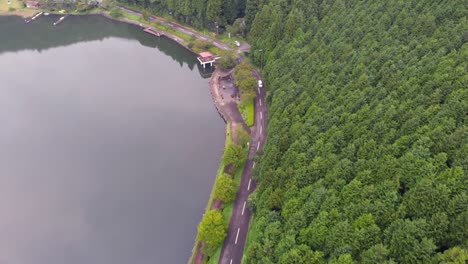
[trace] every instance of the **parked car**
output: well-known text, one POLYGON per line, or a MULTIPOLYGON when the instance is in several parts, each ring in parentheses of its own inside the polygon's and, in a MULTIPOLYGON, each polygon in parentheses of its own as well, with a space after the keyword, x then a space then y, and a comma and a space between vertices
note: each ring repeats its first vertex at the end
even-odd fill
POLYGON ((264 87, 263 86, 262 80, 258 80, 258 87, 260 88, 264 87))
POLYGON ((235 45, 238 47, 240 47, 240 42, 238 41, 234 41, 235 45))

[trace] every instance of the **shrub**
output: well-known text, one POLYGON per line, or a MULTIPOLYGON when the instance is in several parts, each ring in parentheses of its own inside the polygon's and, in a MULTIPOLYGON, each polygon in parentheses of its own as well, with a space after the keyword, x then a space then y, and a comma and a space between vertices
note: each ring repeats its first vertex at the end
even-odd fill
POLYGON ((119 18, 123 16, 123 15, 120 9, 116 7, 112 8, 110 12, 110 16, 114 18, 119 18))
POLYGON ((230 175, 226 174, 221 174, 223 175, 218 176, 216 180, 214 191, 214 198, 220 200, 225 203, 229 203, 234 201, 239 187, 238 183, 235 181, 233 179, 230 175))

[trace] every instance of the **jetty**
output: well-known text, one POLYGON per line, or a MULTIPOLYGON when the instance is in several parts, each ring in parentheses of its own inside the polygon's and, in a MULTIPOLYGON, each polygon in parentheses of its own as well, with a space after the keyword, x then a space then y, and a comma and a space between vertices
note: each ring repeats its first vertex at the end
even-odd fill
POLYGON ((39 17, 44 13, 42 12, 40 12, 38 13, 29 19, 27 19, 26 18, 25 23, 28 23, 34 20, 39 17))
POLYGON ((206 66, 206 64, 208 64, 212 67, 214 62, 216 61, 215 58, 215 57, 211 52, 205 51, 207 52, 201 52, 197 58, 200 63, 203 67, 204 69, 206 66))
POLYGON ((52 24, 55 26, 62 22, 66 17, 67 16, 63 16, 61 17, 55 22, 52 24))
POLYGON ((154 30, 148 27, 143 30, 143 31, 150 34, 155 36, 160 37, 163 35, 162 33, 154 30))

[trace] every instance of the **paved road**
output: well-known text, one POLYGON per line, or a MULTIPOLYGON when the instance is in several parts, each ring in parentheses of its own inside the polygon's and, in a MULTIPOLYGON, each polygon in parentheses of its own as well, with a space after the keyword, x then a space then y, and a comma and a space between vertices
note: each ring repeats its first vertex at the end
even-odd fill
MULTIPOLYGON (((197 38, 202 40, 211 42, 213 45, 221 49, 226 50, 231 50, 232 48, 228 45, 218 40, 211 38, 210 38, 191 29, 181 25, 174 22, 171 22, 163 18, 151 15, 150 18, 149 16, 150 21, 156 21, 161 24, 169 27, 173 29, 184 33, 189 35, 193 35, 197 38)), ((142 17, 142 15, 139 11, 125 7, 121 6, 119 6, 120 9, 126 12, 142 17)))
MULTIPOLYGON (((240 186, 234 206, 232 215, 228 230, 228 234, 222 249, 219 264, 240 264, 242 259, 244 248, 249 227, 250 216, 250 212, 246 205, 249 194, 252 193, 256 186, 255 182, 251 179, 252 170, 255 168, 256 164, 252 159, 258 151, 262 150, 266 139, 266 129, 268 114, 267 108, 265 102, 265 92, 264 88, 257 88, 257 96, 255 100, 255 124, 252 130, 252 138, 249 153, 249 158, 246 163, 242 177, 240 186)), ((254 75, 258 80, 261 76, 256 72, 254 72, 254 75)))
MULTIPOLYGON (((247 198, 252 193, 256 186, 255 182, 251 179, 252 170, 255 169, 256 164, 252 159, 258 152, 263 149, 266 139, 266 129, 268 117, 267 107, 265 101, 265 89, 263 87, 256 90, 257 96, 255 99, 255 121, 254 126, 251 130, 251 138, 249 153, 244 169, 241 180, 240 188, 237 194, 230 223, 228 229, 228 234, 224 242, 219 262, 221 264, 240 264, 242 259, 244 248, 249 227, 250 215, 250 211, 247 207, 247 198)), ((196 38, 212 42, 216 47, 226 50, 232 50, 230 46, 220 41, 208 37, 176 23, 154 16, 150 16, 150 21, 156 21, 173 29, 187 34, 194 35, 196 38)), ((235 104, 231 103, 224 106, 223 110, 227 116, 230 122, 242 124, 248 130, 240 115, 235 104)), ((141 17, 142 15, 139 11, 119 6, 121 10, 141 17)), ((253 74, 257 80, 261 78, 260 74, 254 70, 253 74)), ((195 257, 201 262, 200 250, 195 257)), ((247 52, 251 47, 247 45, 243 47, 247 52)))

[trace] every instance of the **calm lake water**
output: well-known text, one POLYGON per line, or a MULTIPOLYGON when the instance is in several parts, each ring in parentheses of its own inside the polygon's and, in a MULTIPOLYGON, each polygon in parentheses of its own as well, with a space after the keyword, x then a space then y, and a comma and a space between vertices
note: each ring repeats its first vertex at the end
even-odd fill
POLYGON ((185 264, 190 256, 197 225, 201 218, 215 177, 224 142, 224 124, 213 106, 208 88, 209 74, 198 67, 193 55, 172 42, 150 36, 137 27, 110 21, 99 16, 69 17, 55 28, 52 24, 58 17, 47 16, 28 24, 18 17, 0 17, 0 263, 19 264, 185 264))

